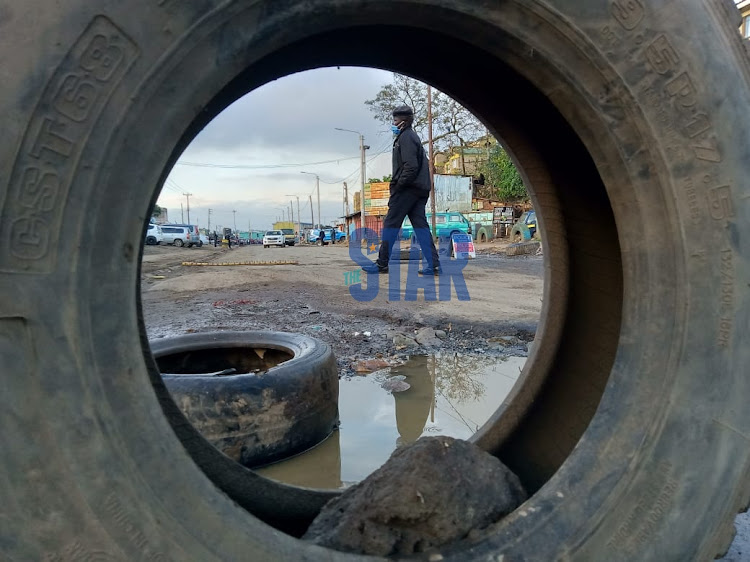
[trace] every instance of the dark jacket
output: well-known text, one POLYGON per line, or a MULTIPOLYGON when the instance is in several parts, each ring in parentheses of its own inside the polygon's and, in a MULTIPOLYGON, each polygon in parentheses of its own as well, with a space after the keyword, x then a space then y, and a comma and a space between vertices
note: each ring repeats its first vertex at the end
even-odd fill
POLYGON ((392 162, 393 173, 390 187, 392 192, 404 189, 416 189, 429 192, 431 188, 427 158, 418 135, 410 126, 399 133, 393 143, 392 162))

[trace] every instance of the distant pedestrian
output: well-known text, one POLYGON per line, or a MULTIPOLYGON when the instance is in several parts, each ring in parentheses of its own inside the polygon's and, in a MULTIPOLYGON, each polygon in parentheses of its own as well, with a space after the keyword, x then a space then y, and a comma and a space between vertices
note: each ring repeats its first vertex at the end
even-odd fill
POLYGON ((335 244, 336 233, 336 229, 332 227, 331 232, 331 243, 334 244, 335 244))
POLYGON ((324 243, 325 236, 325 232, 322 228, 319 232, 318 240, 320 244, 321 247, 324 246, 325 242, 324 243))
POLYGON ((218 245, 218 235, 216 231, 214 231, 213 234, 214 247, 217 247, 218 245))

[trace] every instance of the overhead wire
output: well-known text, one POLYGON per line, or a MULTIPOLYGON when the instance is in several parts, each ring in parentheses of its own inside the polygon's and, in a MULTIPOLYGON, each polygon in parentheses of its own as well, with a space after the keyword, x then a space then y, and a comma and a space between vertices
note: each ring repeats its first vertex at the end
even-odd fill
POLYGON ((259 165, 224 164, 200 162, 178 161, 174 165, 179 165, 197 167, 213 168, 232 169, 271 169, 286 168, 301 167, 335 163, 346 160, 356 159, 360 157, 347 157, 330 160, 306 163, 273 164, 259 165))

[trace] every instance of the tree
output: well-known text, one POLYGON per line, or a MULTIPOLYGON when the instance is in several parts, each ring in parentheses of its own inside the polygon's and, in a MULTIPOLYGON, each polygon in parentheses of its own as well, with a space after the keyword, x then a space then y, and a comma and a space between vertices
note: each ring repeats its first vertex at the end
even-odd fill
POLYGON ((485 176, 485 197, 496 197, 502 200, 513 200, 529 198, 521 176, 506 151, 498 143, 491 148, 488 162, 480 167, 480 172, 485 176))
POLYGON ((153 211, 152 212, 152 216, 157 218, 161 216, 162 212, 162 208, 158 205, 154 205, 153 211))
MULTIPOLYGON (((485 175, 485 184, 480 190, 480 196, 512 200, 527 198, 527 193, 521 177, 507 153, 489 134, 485 126, 466 108, 443 92, 433 89, 432 102, 433 136, 433 147, 436 152, 452 152, 457 149, 461 162, 461 173, 466 176, 465 150, 474 142, 483 137, 493 146, 490 151, 489 160, 476 171, 485 175)), ((376 119, 389 127, 392 122, 392 109, 405 103, 414 109, 414 120, 413 127, 425 144, 429 141, 427 111, 427 85, 410 77, 394 73, 392 83, 384 85, 372 100, 365 101, 376 119)))
MULTIPOLYGON (((456 147, 465 147, 467 143, 481 135, 485 129, 481 122, 470 112, 456 101, 440 91, 432 89, 433 145, 436 151, 450 150, 456 147)), ((414 111, 414 120, 413 127, 425 144, 428 142, 427 93, 427 85, 410 77, 394 73, 392 83, 384 85, 373 100, 365 101, 377 120, 388 126, 392 123, 392 110, 397 106, 405 104, 411 106, 414 111)))

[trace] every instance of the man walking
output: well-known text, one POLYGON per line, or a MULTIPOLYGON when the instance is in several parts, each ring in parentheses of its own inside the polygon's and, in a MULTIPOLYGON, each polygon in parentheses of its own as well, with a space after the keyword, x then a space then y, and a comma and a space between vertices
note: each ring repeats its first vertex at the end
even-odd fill
POLYGON ((387 273, 390 254, 405 217, 409 217, 422 252, 427 262, 427 267, 418 273, 425 275, 439 275, 439 257, 432 238, 426 218, 425 208, 430 192, 430 177, 427 158, 419 137, 412 128, 414 117, 411 107, 403 105, 394 109, 392 130, 395 135, 392 154, 392 175, 387 213, 383 223, 383 233, 378 257, 375 263, 367 265, 361 268, 369 273, 387 273))

